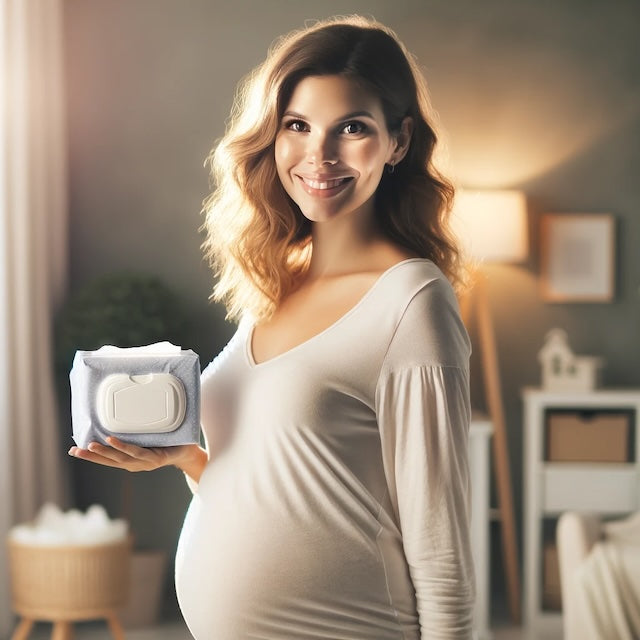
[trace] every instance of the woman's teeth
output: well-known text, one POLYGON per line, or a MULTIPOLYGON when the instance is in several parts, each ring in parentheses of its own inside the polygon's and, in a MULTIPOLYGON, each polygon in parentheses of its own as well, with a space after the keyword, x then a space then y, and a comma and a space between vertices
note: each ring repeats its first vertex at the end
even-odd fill
POLYGON ((319 181, 306 178, 303 177, 302 179, 305 184, 314 189, 320 190, 324 190, 334 188, 342 184, 351 178, 343 178, 335 179, 324 181, 319 181))

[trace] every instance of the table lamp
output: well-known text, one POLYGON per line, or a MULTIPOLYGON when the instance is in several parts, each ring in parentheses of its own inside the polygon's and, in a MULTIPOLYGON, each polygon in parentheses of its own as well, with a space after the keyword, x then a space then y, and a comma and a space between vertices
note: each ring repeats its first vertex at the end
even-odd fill
POLYGON ((528 251, 526 201, 523 193, 511 190, 465 191, 457 194, 452 215, 452 228, 458 239, 465 260, 471 264, 473 277, 470 289, 460 300, 461 312, 464 323, 468 326, 471 314, 475 313, 481 357, 486 405, 494 428, 493 444, 494 470, 499 504, 498 509, 503 539, 503 551, 509 608, 513 622, 520 623, 520 583, 517 559, 516 535, 507 438, 494 328, 482 265, 486 263, 512 263, 525 261, 528 251))
POLYGON ((524 193, 513 190, 497 190, 493 191, 462 191, 456 195, 452 218, 453 229, 462 245, 465 255, 476 263, 515 263, 524 261, 527 257, 528 249, 526 202, 524 193))

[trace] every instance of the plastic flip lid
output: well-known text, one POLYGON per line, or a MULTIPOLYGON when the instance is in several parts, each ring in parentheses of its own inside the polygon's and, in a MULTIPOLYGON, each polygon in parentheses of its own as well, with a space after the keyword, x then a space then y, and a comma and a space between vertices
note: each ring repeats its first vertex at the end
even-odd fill
POLYGON ((97 395, 97 413, 102 426, 111 432, 128 433, 165 433, 175 430, 183 421, 186 409, 186 396, 183 384, 179 379, 168 373, 152 373, 140 375, 121 374, 110 374, 99 384, 97 395))

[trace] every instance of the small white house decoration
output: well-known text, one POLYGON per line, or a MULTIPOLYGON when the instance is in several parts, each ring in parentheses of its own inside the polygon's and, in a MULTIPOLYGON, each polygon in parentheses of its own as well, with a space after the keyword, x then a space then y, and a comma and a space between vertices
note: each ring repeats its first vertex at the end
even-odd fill
POLYGON ((567 334, 564 330, 555 328, 549 331, 545 337, 545 342, 538 354, 538 359, 542 367, 542 384, 543 388, 556 391, 590 391, 599 385, 599 373, 603 362, 601 358, 586 356, 576 356, 569 347, 567 334))

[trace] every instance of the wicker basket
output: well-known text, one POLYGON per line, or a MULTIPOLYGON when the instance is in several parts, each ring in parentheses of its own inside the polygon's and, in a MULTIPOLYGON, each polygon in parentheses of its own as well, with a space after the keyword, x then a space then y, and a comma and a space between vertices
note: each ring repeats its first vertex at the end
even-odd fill
POLYGON ((43 546, 27 545, 10 539, 8 543, 12 600, 14 610, 23 617, 38 620, 88 620, 104 616, 105 611, 113 610, 126 604, 129 589, 131 546, 131 539, 109 544, 86 546, 43 546))

